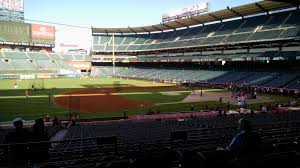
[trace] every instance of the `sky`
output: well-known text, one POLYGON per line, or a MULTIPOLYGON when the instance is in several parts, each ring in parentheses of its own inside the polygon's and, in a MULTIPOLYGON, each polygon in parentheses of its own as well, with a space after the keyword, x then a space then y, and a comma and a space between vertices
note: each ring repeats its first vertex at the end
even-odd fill
MULTIPOLYGON (((162 14, 170 12, 179 9, 187 7, 203 2, 209 2, 209 7, 211 11, 215 11, 223 9, 228 6, 233 7, 259 1, 260 0, 146 0, 71 0, 24 0, 25 10, 25 18, 31 23, 35 20, 41 21, 67 24, 85 27, 130 27, 150 25, 161 23, 162 14)), ((61 43, 69 44, 70 43, 82 46, 81 48, 90 47, 85 43, 90 43, 91 39, 90 29, 85 29, 72 27, 68 27, 55 25, 56 27, 56 40, 58 44, 56 46, 61 43)))

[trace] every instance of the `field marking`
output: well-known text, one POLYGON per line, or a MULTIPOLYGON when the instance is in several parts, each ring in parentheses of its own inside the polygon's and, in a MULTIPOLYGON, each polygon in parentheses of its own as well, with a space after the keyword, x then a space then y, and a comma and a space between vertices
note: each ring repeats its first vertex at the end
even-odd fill
POLYGON ((178 102, 173 102, 159 103, 154 104, 155 106, 168 105, 181 104, 185 104, 198 103, 203 103, 201 102, 185 102, 182 101, 178 102))
POLYGON ((126 93, 110 93, 110 95, 145 95, 154 94, 151 92, 130 92, 126 93))
POLYGON ((184 104, 188 102, 168 102, 166 103, 156 103, 155 106, 167 105, 180 104, 184 104))
POLYGON ((173 92, 169 93, 160 93, 161 95, 166 96, 180 96, 182 94, 180 93, 176 93, 173 92))
MULTIPOLYGON (((207 89, 202 91, 206 92, 212 92, 217 91, 218 92, 219 91, 229 92, 223 89, 207 89)), ((202 90, 195 90, 197 91, 201 91, 202 90)), ((219 92, 221 93, 223 92, 219 92)))
POLYGON ((160 93, 161 95, 168 96, 179 96, 183 93, 189 93, 193 92, 189 90, 187 91, 169 91, 157 92, 160 93))
POLYGON ((54 98, 59 97, 71 97, 69 96, 74 97, 84 97, 99 96, 104 96, 108 94, 98 93, 100 94, 72 94, 66 95, 68 94, 62 95, 54 95, 54 98))

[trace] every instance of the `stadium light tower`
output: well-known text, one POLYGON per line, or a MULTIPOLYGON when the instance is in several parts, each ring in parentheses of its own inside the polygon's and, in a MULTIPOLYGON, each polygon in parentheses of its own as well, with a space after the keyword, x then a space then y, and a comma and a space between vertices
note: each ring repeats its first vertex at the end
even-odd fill
POLYGON ((115 41, 114 36, 116 35, 112 34, 112 55, 113 59, 112 57, 113 69, 113 75, 115 78, 115 41))

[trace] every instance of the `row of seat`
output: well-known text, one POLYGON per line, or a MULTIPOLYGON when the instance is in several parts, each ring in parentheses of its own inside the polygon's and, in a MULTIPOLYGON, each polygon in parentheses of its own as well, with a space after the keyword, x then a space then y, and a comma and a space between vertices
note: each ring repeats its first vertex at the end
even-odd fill
POLYGON ((47 52, 25 52, 5 51, 1 51, 0 54, 0 70, 4 71, 7 70, 52 70, 69 69, 73 69, 72 67, 65 63, 65 61, 91 61, 91 57, 87 55, 71 54, 45 53, 47 52))
MULTIPOLYGON (((275 13, 268 15, 263 15, 240 19, 233 20, 225 22, 212 24, 181 30, 160 33, 133 35, 115 35, 114 40, 115 48, 117 52, 130 51, 145 51, 152 50, 198 46, 233 43, 257 41, 262 40, 272 40, 288 38, 294 38, 300 36, 300 27, 299 10, 292 10, 283 12, 275 13)), ((93 51, 104 52, 111 52, 113 48, 112 36, 108 35, 93 36, 93 51)))
MULTIPOLYGON (((40 164, 41 167, 133 167, 142 164, 145 168, 146 164, 154 164, 145 161, 159 162, 167 167, 178 167, 180 160, 176 154, 176 151, 200 151, 205 154, 209 154, 215 151, 217 147, 226 147, 236 132, 237 120, 242 117, 246 118, 254 124, 254 130, 261 136, 263 144, 263 153, 266 159, 274 161, 273 155, 278 155, 282 157, 282 153, 297 151, 299 152, 300 124, 299 112, 287 112, 285 113, 278 113, 228 116, 224 117, 201 117, 197 118, 193 117, 184 118, 179 121, 176 119, 167 119, 155 121, 126 121, 82 124, 70 127, 64 141, 60 142, 55 142, 55 147, 50 149, 50 159, 45 163, 40 164), (185 133, 186 136, 171 136, 178 132, 185 133), (198 127, 199 123, 207 125, 209 127, 198 127)), ((285 161, 294 162, 291 157, 285 161)))
POLYGON ((38 60, 32 59, 12 59, 8 60, 2 59, 0 61, 0 70, 4 71, 9 70, 50 70, 69 69, 74 69, 71 67, 62 60, 45 60, 47 59, 42 60, 36 59, 38 60))
POLYGON ((196 70, 188 70, 168 69, 146 68, 124 67, 116 67, 114 75, 112 66, 94 66, 92 69, 91 76, 100 77, 109 77, 113 76, 134 78, 141 79, 153 80, 175 82, 197 82, 201 81, 210 82, 218 84, 224 84, 228 83, 243 84, 266 87, 279 88, 299 89, 300 73, 298 72, 288 73, 290 72, 258 72, 244 71, 246 72, 228 71, 196 70))
POLYGON ((27 52, 9 51, 1 51, 0 54, 0 58, 9 59, 26 59, 45 60, 60 60, 79 61, 91 61, 91 57, 89 55, 81 54, 64 54, 56 53, 38 52, 27 52))
POLYGON ((151 57, 147 56, 134 58, 128 58, 128 61, 137 62, 178 62, 183 61, 187 62, 208 61, 218 61, 222 60, 227 61, 239 61, 243 60, 243 61, 268 59, 271 60, 287 60, 292 59, 294 60, 300 57, 297 56, 300 56, 300 52, 294 51, 288 51, 284 52, 276 51, 267 51, 269 52, 255 53, 244 53, 224 54, 218 54, 202 55, 182 56, 161 56, 151 57))

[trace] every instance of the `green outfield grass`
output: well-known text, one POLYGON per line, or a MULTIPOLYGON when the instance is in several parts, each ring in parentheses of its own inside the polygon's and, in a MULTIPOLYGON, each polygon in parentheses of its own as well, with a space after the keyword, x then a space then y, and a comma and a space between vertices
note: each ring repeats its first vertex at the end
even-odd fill
MULTIPOLYGON (((45 89, 51 89, 55 88, 62 89, 83 88, 95 88, 108 87, 113 86, 115 81, 119 81, 121 85, 138 86, 147 86, 152 85, 154 86, 159 85, 163 85, 160 83, 154 83, 150 81, 130 80, 123 79, 107 78, 88 78, 84 79, 74 78, 60 78, 56 79, 43 79, 45 89)), ((0 80, 0 90, 10 90, 27 89, 31 89, 31 84, 35 81, 37 82, 35 83, 40 83, 43 81, 39 79, 38 80, 20 80, 22 81, 16 80, 0 80), (18 89, 14 89, 14 84, 17 83, 18 85, 18 89)))
MULTIPOLYGON (((51 99, 53 95, 59 94, 63 92, 70 91, 87 88, 99 88, 112 87, 114 86, 114 82, 119 81, 121 86, 160 86, 166 84, 159 83, 155 83, 150 81, 130 80, 123 79, 105 78, 88 78, 84 79, 72 78, 66 79, 55 79, 33 80, 0 80, 0 121, 10 121, 16 117, 22 117, 26 120, 31 120, 40 117, 44 117, 47 115, 53 116, 55 115, 65 119, 68 115, 69 111, 56 105, 52 103, 51 99), (32 86, 35 82, 37 86, 43 83, 44 89, 32 91, 32 86), (29 89, 29 97, 30 98, 26 99, 25 94, 25 90, 29 89), (14 88, 15 83, 17 83, 18 88, 14 88), (49 99, 49 94, 50 96, 50 102, 49 99)), ((120 116, 122 112, 118 111, 117 112, 107 113, 103 112, 99 113, 85 113, 81 116, 90 118, 97 117, 103 117, 120 116)), ((148 98, 153 100, 153 94, 148 98)), ((166 95, 165 98, 159 98, 167 100, 166 95)))
MULTIPOLYGON (((150 81, 142 81, 107 78, 93 78, 81 79, 75 78, 73 79, 44 79, 43 81, 45 89, 32 91, 30 86, 35 82, 31 80, 24 80, 20 81, 14 80, 0 80, 0 121, 10 121, 16 117, 22 117, 26 120, 31 120, 48 115, 52 116, 57 116, 64 119, 68 118, 69 111, 54 104, 51 100, 52 96, 60 94, 63 92, 80 89, 89 88, 96 88, 113 87, 115 81, 120 81, 120 86, 159 86, 165 84, 158 83, 154 83, 150 81), (25 99, 25 90, 29 88, 29 98, 25 99), (18 88, 14 88, 14 83, 17 83, 18 88), (49 94, 50 96, 50 102, 49 99, 49 94)), ((196 110, 201 110, 206 108, 206 106, 213 107, 226 107, 226 104, 221 104, 217 102, 181 103, 180 103, 184 98, 190 94, 191 90, 190 88, 180 87, 173 87, 159 88, 145 89, 146 88, 124 90, 120 89, 118 94, 121 94, 129 99, 136 100, 141 100, 150 102, 154 104, 163 103, 174 102, 173 104, 163 105, 154 105, 150 107, 142 107, 135 109, 128 109, 128 115, 145 114, 150 109, 157 111, 158 108, 160 112, 176 112, 189 110, 191 104, 194 104, 196 110), (162 93, 162 92, 177 93, 178 95, 169 96, 162 93)), ((84 112, 80 113, 80 118, 92 118, 115 117, 119 117, 123 116, 123 108, 117 111, 109 112, 102 111, 100 112, 84 112)), ((273 100, 279 103, 286 103, 290 97, 275 96, 270 96, 273 100)), ((250 106, 257 108, 262 103, 258 103, 250 106)), ((213 91, 222 93, 225 90, 211 90, 213 91)), ((231 106, 231 109, 236 109, 236 106, 231 106)), ((34 81, 36 82, 40 83, 42 81, 34 81)))

